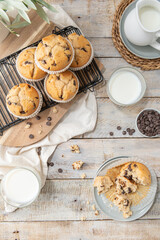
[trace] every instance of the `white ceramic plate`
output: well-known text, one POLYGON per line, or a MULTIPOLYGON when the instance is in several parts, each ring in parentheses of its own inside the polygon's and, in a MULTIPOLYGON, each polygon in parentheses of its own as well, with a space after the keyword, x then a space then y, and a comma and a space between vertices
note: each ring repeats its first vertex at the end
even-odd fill
MULTIPOLYGON (((94 188, 94 195, 96 202, 101 210, 109 217, 112 219, 119 221, 132 221, 137 219, 141 217, 145 214, 146 214, 153 204, 155 197, 157 189, 157 178, 155 173, 153 169, 150 168, 150 166, 141 160, 137 159, 137 161, 142 163, 146 165, 150 171, 151 175, 152 181, 150 188, 147 195, 139 204, 135 206, 131 206, 131 209, 133 212, 132 216, 128 218, 127 219, 123 218, 123 214, 119 210, 111 201, 106 198, 104 194, 98 195, 97 190, 97 188, 94 188)), ((105 175, 107 170, 115 166, 122 164, 126 162, 131 161, 131 158, 127 156, 122 156, 107 160, 98 170, 97 172, 97 176, 101 176, 105 175)), ((136 159, 132 159, 132 161, 136 161, 136 159)))

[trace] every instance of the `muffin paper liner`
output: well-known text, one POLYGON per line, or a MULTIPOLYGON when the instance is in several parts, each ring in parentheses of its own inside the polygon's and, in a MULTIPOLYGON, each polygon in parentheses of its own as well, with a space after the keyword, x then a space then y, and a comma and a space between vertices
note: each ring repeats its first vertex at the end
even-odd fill
POLYGON ((37 88, 30 84, 29 85, 36 89, 37 93, 38 91, 39 99, 39 104, 35 112, 28 116, 20 116, 16 115, 9 110, 11 109, 9 109, 7 104, 6 103, 7 109, 11 115, 12 114, 15 118, 16 117, 20 119, 27 119, 35 117, 40 111, 42 107, 43 102, 43 98, 41 93, 40 92, 37 88))
POLYGON ((78 86, 77 90, 73 96, 73 97, 67 100, 59 100, 55 99, 49 95, 49 93, 47 91, 46 86, 46 82, 49 75, 47 75, 44 81, 44 88, 45 92, 50 99, 56 102, 61 103, 67 103, 71 101, 72 99, 73 101, 73 98, 77 95, 79 88, 79 81, 77 77, 72 71, 68 70, 66 70, 72 73, 76 78, 77 80, 78 86))
POLYGON ((148 136, 143 134, 139 129, 137 123, 138 118, 140 114, 144 111, 149 110, 153 110, 159 113, 160 113, 160 111, 156 109, 152 108, 146 108, 144 109, 138 113, 138 114, 135 121, 136 128, 137 130, 143 137, 148 138, 155 138, 160 137, 160 134, 158 134, 154 136, 148 136))
POLYGON ((42 70, 48 73, 49 74, 56 74, 66 71, 68 68, 69 70, 69 68, 72 63, 74 59, 74 56, 75 52, 73 47, 71 43, 68 39, 65 38, 66 40, 70 45, 72 49, 73 54, 72 57, 72 58, 69 64, 64 68, 60 70, 54 71, 50 71, 42 67, 39 63, 36 57, 36 50, 35 53, 35 62, 38 67, 42 70))
MULTIPOLYGON (((106 175, 107 171, 107 170, 129 162, 135 162, 144 164, 149 170, 151 175, 151 185, 149 186, 149 190, 147 190, 146 195, 137 205, 131 205, 131 209, 133 212, 134 215, 134 212, 142 211, 145 207, 152 203, 155 197, 157 190, 157 179, 156 175, 154 171, 148 164, 137 157, 119 157, 119 159, 113 159, 109 160, 102 165, 97 172, 97 176, 102 176, 106 175)), ((109 206, 111 205, 109 204, 114 203, 107 198, 106 198, 105 194, 101 194, 102 199, 107 208, 110 208, 112 212, 113 210, 114 209, 109 206)), ((136 191, 139 193, 141 192, 136 191)), ((116 209, 115 212, 117 209, 116 207, 116 209)))
MULTIPOLYGON (((18 60, 19 56, 21 53, 17 56, 16 63, 16 67, 17 71, 21 78, 22 78, 27 81, 33 82, 37 82, 43 80, 45 77, 38 79, 30 79, 25 77, 19 72, 18 67, 18 60)), ((37 47, 29 47, 27 48, 22 51, 20 52, 22 52, 27 49, 35 48, 37 47)), ((37 64, 36 63, 36 65, 37 65, 37 64)), ((42 70, 42 69, 41 68, 41 70, 42 70)))
POLYGON ((73 68, 75 67, 70 67, 70 70, 74 71, 78 71, 83 69, 89 65, 90 65, 94 57, 94 52, 93 47, 90 41, 87 39, 90 44, 91 48, 91 54, 90 58, 86 64, 80 67, 77 67, 73 68))

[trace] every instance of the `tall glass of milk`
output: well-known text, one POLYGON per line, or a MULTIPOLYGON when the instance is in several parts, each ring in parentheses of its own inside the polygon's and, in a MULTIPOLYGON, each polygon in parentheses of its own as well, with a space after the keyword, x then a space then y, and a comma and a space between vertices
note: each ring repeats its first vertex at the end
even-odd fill
POLYGON ((39 194, 41 189, 41 180, 39 175, 34 169, 28 168, 18 167, 9 171, 3 178, 1 182, 1 193, 2 197, 6 203, 14 207, 18 207, 19 208, 24 207, 30 204, 35 201, 39 194))
POLYGON ((124 68, 120 68, 113 73, 110 78, 107 85, 107 92, 110 99, 116 104, 122 106, 127 106, 132 105, 138 102, 144 95, 146 88, 146 83, 144 78, 140 72, 133 68, 125 67, 124 68))

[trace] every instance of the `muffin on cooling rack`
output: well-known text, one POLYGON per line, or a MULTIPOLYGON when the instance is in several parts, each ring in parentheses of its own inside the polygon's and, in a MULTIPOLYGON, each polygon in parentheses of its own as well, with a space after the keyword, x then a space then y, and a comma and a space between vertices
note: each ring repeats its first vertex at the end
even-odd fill
POLYGON ((83 35, 79 35, 75 33, 71 33, 73 34, 68 35, 68 38, 71 43, 72 43, 75 53, 74 59, 70 67, 70 69, 75 71, 80 70, 84 68, 90 64, 93 58, 93 48, 91 44, 83 35))
POLYGON ((50 74, 54 74, 56 73, 63 72, 68 69, 72 62, 74 57, 74 50, 70 42, 66 39, 59 35, 55 35, 53 34, 43 38, 41 42, 38 45, 35 56, 37 66, 50 74))
POLYGON ((16 64, 17 70, 20 76, 26 80, 31 81, 38 81, 44 79, 45 75, 46 77, 46 72, 45 72, 39 68, 37 66, 35 63, 35 53, 36 47, 32 47, 34 48, 28 48, 22 51, 19 55, 17 59, 16 64))
POLYGON ((52 74, 47 76, 44 83, 44 88, 48 97, 57 102, 67 102, 73 99, 77 93, 79 88, 79 82, 75 74, 72 72, 68 70, 64 72, 57 74, 52 74))
POLYGON ((13 116, 23 119, 31 118, 38 114, 40 112, 42 105, 42 97, 40 92, 34 87, 26 83, 22 83, 18 85, 15 85, 8 93, 6 98, 6 102, 8 110, 13 116))

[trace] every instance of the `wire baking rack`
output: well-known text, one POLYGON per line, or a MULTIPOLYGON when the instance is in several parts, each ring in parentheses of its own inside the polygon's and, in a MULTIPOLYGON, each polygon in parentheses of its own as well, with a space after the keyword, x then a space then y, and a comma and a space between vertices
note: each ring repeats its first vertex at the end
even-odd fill
MULTIPOLYGON (((39 45, 37 44, 42 40, 40 40, 4 58, 0 60, 0 134, 2 137, 4 131, 9 128, 23 121, 22 119, 18 119, 11 115, 8 111, 6 105, 6 96, 8 92, 13 86, 23 82, 25 82, 25 80, 20 77, 16 69, 16 59, 18 54, 24 49, 28 47, 31 47, 39 45)), ((79 80, 80 84, 79 92, 77 93, 85 92, 89 89, 90 91, 94 91, 94 86, 103 81, 103 77, 94 59, 93 60, 90 65, 85 68, 85 69, 78 71, 75 72, 79 80)), ((57 104, 57 103, 53 101, 48 98, 44 91, 43 85, 43 81, 39 81, 41 82, 34 82, 36 83, 31 82, 32 85, 37 87, 41 92, 43 96, 43 105, 41 111, 43 111, 57 104)), ((60 29, 56 26, 52 33, 66 37, 70 34, 74 32, 75 32, 80 35, 82 34, 80 30, 79 29, 72 26, 69 26, 62 29, 60 29)))

